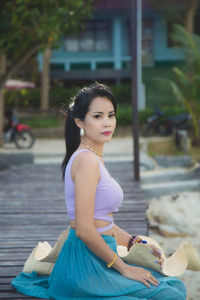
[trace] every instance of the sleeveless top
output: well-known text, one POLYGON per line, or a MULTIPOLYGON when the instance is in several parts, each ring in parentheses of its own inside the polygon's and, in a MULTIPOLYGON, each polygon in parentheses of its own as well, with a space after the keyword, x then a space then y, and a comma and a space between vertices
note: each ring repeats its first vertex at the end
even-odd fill
MULTIPOLYGON (((94 219, 98 219, 106 221, 110 223, 108 226, 96 228, 99 233, 101 233, 113 227, 114 223, 113 221, 113 217, 106 215, 113 212, 117 212, 119 207, 123 200, 123 191, 121 187, 118 183, 109 173, 99 158, 100 174, 101 174, 100 179, 98 183, 95 196, 95 200, 94 219)), ((66 167, 65 172, 65 194, 66 206, 68 213, 69 218, 73 220, 75 219, 75 184, 71 177, 71 167, 72 163, 75 158, 80 152, 87 151, 91 151, 87 149, 79 149, 74 152, 71 156, 66 167)))

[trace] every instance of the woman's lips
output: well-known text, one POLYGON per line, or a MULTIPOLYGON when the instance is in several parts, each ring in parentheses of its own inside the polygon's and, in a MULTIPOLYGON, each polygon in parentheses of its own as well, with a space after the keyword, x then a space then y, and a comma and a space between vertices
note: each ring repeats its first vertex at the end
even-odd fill
POLYGON ((109 132, 105 132, 102 134, 106 135, 110 135, 112 133, 108 131, 109 132))

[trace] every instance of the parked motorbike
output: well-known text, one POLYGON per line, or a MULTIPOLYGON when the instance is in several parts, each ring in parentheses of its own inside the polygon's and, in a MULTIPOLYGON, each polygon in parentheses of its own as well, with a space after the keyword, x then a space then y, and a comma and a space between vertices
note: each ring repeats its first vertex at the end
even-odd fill
POLYGON ((182 113, 184 114, 180 114, 170 117, 167 118, 164 124, 166 133, 170 135, 171 134, 172 134, 174 129, 186 130, 190 131, 192 127, 191 124, 192 117, 191 114, 187 113, 182 113))
POLYGON ((165 118, 162 117, 166 114, 161 110, 159 109, 155 109, 155 113, 147 119, 147 123, 143 132, 144 137, 148 136, 153 132, 154 134, 163 135, 171 135, 175 129, 180 129, 191 130, 191 122, 192 116, 188 113, 178 114, 174 116, 165 118))
POLYGON ((28 125, 22 124, 13 112, 9 110, 5 112, 5 116, 6 116, 8 120, 8 124, 4 127, 4 133, 3 137, 4 143, 10 143, 14 142, 17 148, 23 149, 27 149, 32 147, 35 141, 35 136, 28 125))

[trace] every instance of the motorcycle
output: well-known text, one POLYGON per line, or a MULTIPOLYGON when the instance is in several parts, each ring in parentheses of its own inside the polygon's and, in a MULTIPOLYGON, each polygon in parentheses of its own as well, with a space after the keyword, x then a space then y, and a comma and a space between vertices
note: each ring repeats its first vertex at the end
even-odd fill
POLYGON ((191 118, 192 120, 191 114, 187 113, 180 114, 170 117, 164 118, 162 117, 166 114, 161 110, 159 109, 155 109, 155 113, 147 119, 147 123, 144 130, 142 135, 145 137, 149 136, 152 132, 157 134, 160 135, 170 135, 172 134, 174 130, 180 129, 191 130, 192 126, 191 125, 191 118))
POLYGON ((10 143, 14 142, 17 148, 22 149, 28 149, 32 147, 35 141, 35 136, 28 125, 27 125, 20 123, 19 119, 12 113, 9 112, 9 116, 8 114, 6 115, 9 121, 9 122, 6 127, 5 125, 3 139, 4 143, 10 143))
POLYGON ((166 133, 169 134, 169 135, 173 133, 174 129, 177 130, 177 129, 182 130, 186 130, 190 131, 192 129, 191 122, 192 118, 191 114, 187 113, 182 113, 184 114, 180 114, 170 117, 167 118, 165 124, 164 123, 166 133))

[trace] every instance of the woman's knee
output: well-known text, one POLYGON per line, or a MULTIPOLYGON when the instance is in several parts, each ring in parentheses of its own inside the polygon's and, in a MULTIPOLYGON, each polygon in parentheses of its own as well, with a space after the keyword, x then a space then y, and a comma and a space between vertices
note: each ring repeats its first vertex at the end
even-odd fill
MULTIPOLYGON (((176 292, 179 296, 180 294, 183 295, 183 298, 179 298, 182 299, 186 299, 186 289, 185 284, 181 280, 177 278, 174 282, 170 283, 172 282, 169 282, 169 285, 173 287, 175 289, 176 289, 177 292, 176 292)), ((175 299, 180 299, 178 298, 177 298, 175 299)))
POLYGON ((186 298, 186 289, 184 283, 181 281, 176 281, 176 283, 168 282, 162 282, 158 289, 154 292, 154 294, 152 298, 154 300, 161 300, 159 299, 168 300, 185 300, 186 298))

